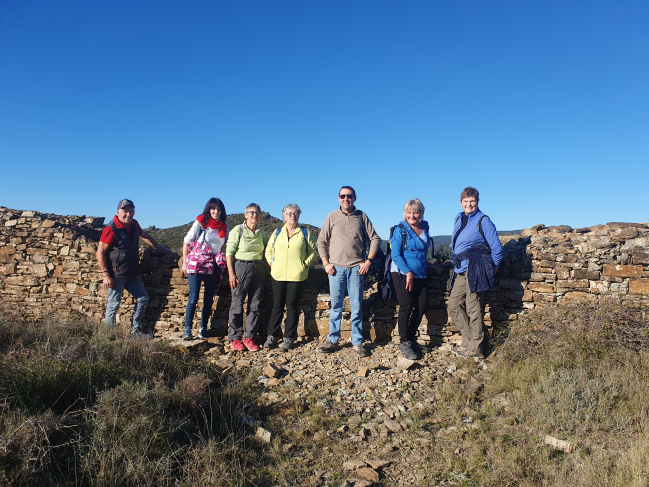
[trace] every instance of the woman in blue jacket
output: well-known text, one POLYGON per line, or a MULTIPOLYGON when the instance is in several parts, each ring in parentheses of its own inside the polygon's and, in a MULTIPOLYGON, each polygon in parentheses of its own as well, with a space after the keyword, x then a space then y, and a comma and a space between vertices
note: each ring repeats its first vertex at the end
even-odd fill
POLYGON ((427 308, 427 258, 429 249, 433 247, 433 241, 429 234, 429 227, 427 222, 423 221, 424 207, 419 199, 411 199, 404 206, 404 221, 395 227, 390 239, 392 264, 390 271, 399 303, 398 326, 400 341, 399 349, 405 358, 415 360, 421 358, 421 350, 416 340, 417 330, 427 308))
POLYGON ((448 301, 448 305, 453 322, 458 328, 462 336, 462 343, 452 349, 456 355, 467 358, 471 357, 484 358, 484 318, 483 314, 485 293, 495 285, 496 279, 495 275, 503 257, 503 250, 494 223, 478 209, 479 193, 476 188, 468 187, 462 191, 460 199, 462 210, 456 217, 452 237, 452 254, 450 259, 454 266, 450 281, 451 293, 448 301))

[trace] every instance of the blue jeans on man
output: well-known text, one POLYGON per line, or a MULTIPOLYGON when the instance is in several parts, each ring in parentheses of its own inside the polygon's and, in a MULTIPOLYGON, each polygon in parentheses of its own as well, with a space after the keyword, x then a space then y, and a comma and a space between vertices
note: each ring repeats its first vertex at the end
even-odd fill
POLYGON ((334 265, 335 271, 335 275, 329 275, 330 295, 331 301, 330 320, 328 340, 332 343, 338 343, 341 336, 341 325, 343 304, 345 295, 346 288, 350 297, 351 315, 351 323, 352 331, 351 336, 353 345, 362 345, 363 341, 362 330, 363 317, 362 306, 364 287, 364 276, 359 273, 359 266, 347 268, 334 265))
POLYGON ((117 277, 113 278, 113 287, 108 289, 108 301, 106 310, 105 321, 106 325, 114 325, 116 314, 120 306, 123 290, 126 289, 133 297, 135 301, 131 330, 132 334, 142 331, 143 318, 149 301, 149 296, 146 290, 141 276, 128 278, 124 277, 117 277))
POLYGON ((201 318, 200 330, 204 333, 207 331, 207 327, 212 311, 212 306, 215 294, 220 278, 218 266, 216 266, 215 273, 211 275, 205 274, 200 274, 192 273, 188 274, 189 294, 185 318, 185 333, 191 333, 192 324, 196 309, 200 291, 201 283, 204 283, 204 289, 203 304, 201 318))

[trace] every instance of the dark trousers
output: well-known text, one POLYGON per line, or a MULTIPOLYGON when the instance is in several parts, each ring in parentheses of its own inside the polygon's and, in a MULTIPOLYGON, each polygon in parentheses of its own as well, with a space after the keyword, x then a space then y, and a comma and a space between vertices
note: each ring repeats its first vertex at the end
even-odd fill
POLYGON ((415 341, 418 328, 427 308, 427 290, 426 279, 413 279, 413 290, 409 292, 406 288, 406 276, 392 271, 391 275, 399 303, 398 322, 398 330, 401 343, 415 341))
POLYGON ((271 282, 273 294, 273 306, 270 319, 268 326, 268 335, 277 337, 280 330, 285 305, 287 313, 285 324, 284 338, 291 338, 293 339, 297 337, 298 316, 298 302, 302 286, 302 282, 285 281, 277 281, 271 277, 271 282))
POLYGON ((235 260, 234 268, 236 276, 239 281, 237 285, 232 291, 232 297, 229 315, 229 330, 228 337, 229 341, 240 340, 243 332, 243 338, 253 338, 258 330, 260 319, 260 304, 263 297, 265 275, 265 271, 261 261, 249 262, 239 260, 235 260), (248 301, 247 318, 244 331, 243 318, 243 307, 246 297, 248 301))
POLYGON ((200 327, 202 331, 206 331, 211 314, 214 296, 219 281, 220 271, 218 266, 214 266, 214 275, 200 274, 196 274, 192 273, 188 274, 189 293, 185 319, 185 332, 190 332, 192 328, 192 324, 200 292, 201 283, 204 283, 204 290, 203 303, 200 327))

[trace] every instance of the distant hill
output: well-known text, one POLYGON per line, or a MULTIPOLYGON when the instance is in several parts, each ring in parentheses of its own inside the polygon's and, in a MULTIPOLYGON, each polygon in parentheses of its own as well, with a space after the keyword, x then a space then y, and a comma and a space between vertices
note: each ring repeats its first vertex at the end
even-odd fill
MULTIPOLYGON (((185 236, 193 223, 192 221, 184 225, 163 229, 159 229, 152 226, 145 230, 152 235, 159 243, 170 247, 172 251, 177 253, 182 254, 182 244, 185 236)), ((279 227, 283 225, 283 221, 273 216, 266 212, 262 212, 258 226, 264 229, 270 237, 272 233, 279 227)), ((245 221, 244 215, 241 213, 228 215, 227 220, 228 228, 232 229, 235 226, 245 221)), ((313 234, 316 240, 319 234, 320 228, 302 222, 313 234)))
MULTIPOLYGON (((439 250, 442 245, 446 246, 450 246, 451 242, 451 235, 437 235, 432 237, 435 245, 435 251, 439 250)), ((498 235, 504 235, 519 234, 522 230, 516 230, 512 231, 497 231, 498 235)), ((386 251, 387 247, 387 240, 383 240, 381 245, 383 250, 386 251)))
MULTIPOLYGON (((450 247, 451 241, 451 235, 438 235, 433 237, 434 242, 436 250, 440 245, 449 245, 450 247)), ((504 235, 519 234, 522 230, 515 230, 511 231, 497 231, 498 236, 504 235)))

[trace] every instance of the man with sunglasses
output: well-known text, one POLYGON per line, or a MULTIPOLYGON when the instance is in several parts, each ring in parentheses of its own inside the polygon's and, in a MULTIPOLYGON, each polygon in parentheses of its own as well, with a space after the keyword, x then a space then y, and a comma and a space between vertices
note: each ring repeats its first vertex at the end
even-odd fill
POLYGON ((368 217, 354 206, 356 195, 352 186, 342 186, 338 195, 340 207, 328 215, 322 227, 317 243, 318 250, 329 279, 331 302, 329 335, 320 350, 325 353, 331 353, 338 350, 341 331, 342 310, 346 287, 350 298, 352 331, 351 336, 354 351, 361 357, 367 357, 369 353, 363 348, 362 325, 363 321, 362 310, 362 303, 364 288, 364 277, 368 272, 373 258, 379 247, 381 241, 368 217), (365 258, 365 245, 367 241, 371 242, 367 258, 365 258))

